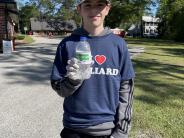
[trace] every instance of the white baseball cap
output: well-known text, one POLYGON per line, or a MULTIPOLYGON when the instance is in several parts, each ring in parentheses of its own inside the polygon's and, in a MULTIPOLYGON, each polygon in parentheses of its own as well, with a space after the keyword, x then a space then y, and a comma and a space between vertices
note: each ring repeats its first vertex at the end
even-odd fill
MULTIPOLYGON (((78 4, 76 5, 79 5, 86 1, 87 0, 79 0, 78 4)), ((110 3, 110 0, 104 0, 106 2, 110 3)), ((102 0, 101 0, 101 1, 102 1, 102 0)))

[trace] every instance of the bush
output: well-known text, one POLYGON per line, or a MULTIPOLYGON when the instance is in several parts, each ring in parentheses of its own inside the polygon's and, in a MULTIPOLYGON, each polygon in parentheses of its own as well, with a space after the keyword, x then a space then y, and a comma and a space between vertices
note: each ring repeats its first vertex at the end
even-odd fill
POLYGON ((15 37, 17 40, 21 40, 25 39, 25 35, 19 35, 15 37))

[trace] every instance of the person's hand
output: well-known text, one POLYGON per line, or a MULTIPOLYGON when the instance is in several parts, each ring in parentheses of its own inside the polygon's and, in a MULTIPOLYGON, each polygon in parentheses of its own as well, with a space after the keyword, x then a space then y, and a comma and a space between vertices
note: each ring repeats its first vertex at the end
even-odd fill
POLYGON ((67 73, 66 77, 67 77, 72 80, 82 80, 89 79, 91 75, 91 69, 90 69, 91 67, 94 63, 93 59, 92 61, 91 59, 90 63, 85 65, 85 70, 80 67, 84 67, 80 62, 78 59, 74 58, 71 59, 67 61, 69 62, 67 62, 68 64, 66 67, 67 73))
POLYGON ((82 76, 80 75, 79 74, 79 70, 78 59, 74 58, 73 58, 69 60, 68 61, 67 63, 69 64, 66 66, 67 74, 66 76, 70 79, 73 80, 82 80, 82 76))

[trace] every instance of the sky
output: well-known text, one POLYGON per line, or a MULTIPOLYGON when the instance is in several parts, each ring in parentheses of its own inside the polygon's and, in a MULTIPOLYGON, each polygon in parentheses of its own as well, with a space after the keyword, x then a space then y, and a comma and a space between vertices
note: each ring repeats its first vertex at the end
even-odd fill
POLYGON ((156 16, 157 9, 155 8, 151 8, 151 13, 154 15, 152 16, 156 16))
POLYGON ((152 16, 156 16, 157 8, 158 8, 158 4, 157 3, 156 7, 152 6, 150 6, 151 9, 151 13, 154 15, 152 16))
POLYGON ((17 0, 15 1, 20 2, 24 4, 27 2, 29 2, 29 0, 17 0))
POLYGON ((29 1, 30 0, 19 0, 17 1, 22 1, 22 3, 25 3, 29 1))

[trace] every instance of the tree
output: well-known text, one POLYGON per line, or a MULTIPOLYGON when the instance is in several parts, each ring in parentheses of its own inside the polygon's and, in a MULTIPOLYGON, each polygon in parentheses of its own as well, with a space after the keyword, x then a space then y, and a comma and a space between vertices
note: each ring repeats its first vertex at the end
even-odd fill
POLYGON ((135 24, 140 23, 142 15, 147 11, 151 9, 149 8, 151 4, 153 5, 155 4, 155 0, 112 0, 112 7, 109 15, 106 19, 106 25, 112 28, 123 26, 126 28, 126 26, 131 26, 129 25, 133 23, 135 24))
POLYGON ((157 15, 161 18, 161 23, 159 25, 159 33, 162 38, 172 39, 175 40, 180 41, 184 41, 184 23, 183 25, 184 19, 184 0, 163 0, 165 1, 160 1, 159 0, 160 4, 159 10, 157 15))
POLYGON ((37 8, 33 5, 26 5, 22 7, 21 8, 19 11, 20 25, 20 30, 23 34, 24 32, 24 27, 27 27, 30 31, 30 26, 31 28, 30 23, 30 18, 35 17, 39 17, 39 12, 37 8))
POLYGON ((25 5, 21 2, 23 1, 16 0, 17 6, 18 10, 19 9, 25 5))
POLYGON ((24 5, 20 3, 22 5, 20 11, 19 9, 20 17, 20 28, 21 32, 24 32, 24 27, 31 29, 30 26, 30 18, 35 17, 33 18, 37 18, 41 21, 48 21, 48 24, 55 28, 57 30, 61 30, 61 28, 70 28, 70 29, 74 27, 75 29, 75 22, 74 22, 70 20, 74 20, 78 21, 78 25, 80 23, 80 19, 77 15, 75 11, 76 0, 31 0, 24 5), (53 22, 53 21, 55 21, 54 25, 53 22))
POLYGON ((39 9, 40 15, 40 19, 51 19, 67 21, 70 20, 75 20, 78 25, 80 24, 80 18, 81 17, 77 16, 75 9, 76 11, 76 0, 33 0, 29 3, 32 5, 36 5, 34 6, 38 8, 36 9, 39 9))
MULTIPOLYGON (((127 28, 132 24, 140 24, 141 18, 144 13, 149 10, 150 4, 155 4, 153 3, 157 0, 111 0, 112 2, 112 8, 109 14, 106 19, 106 25, 112 28, 118 27, 127 28)), ((79 26, 81 22, 81 20, 76 11, 76 4, 77 0, 31 0, 33 1, 29 2, 29 6, 33 6, 37 9, 39 9, 39 15, 41 20, 44 19, 53 19, 57 20, 59 19, 64 21, 71 20, 75 20, 76 24, 79 26)))

